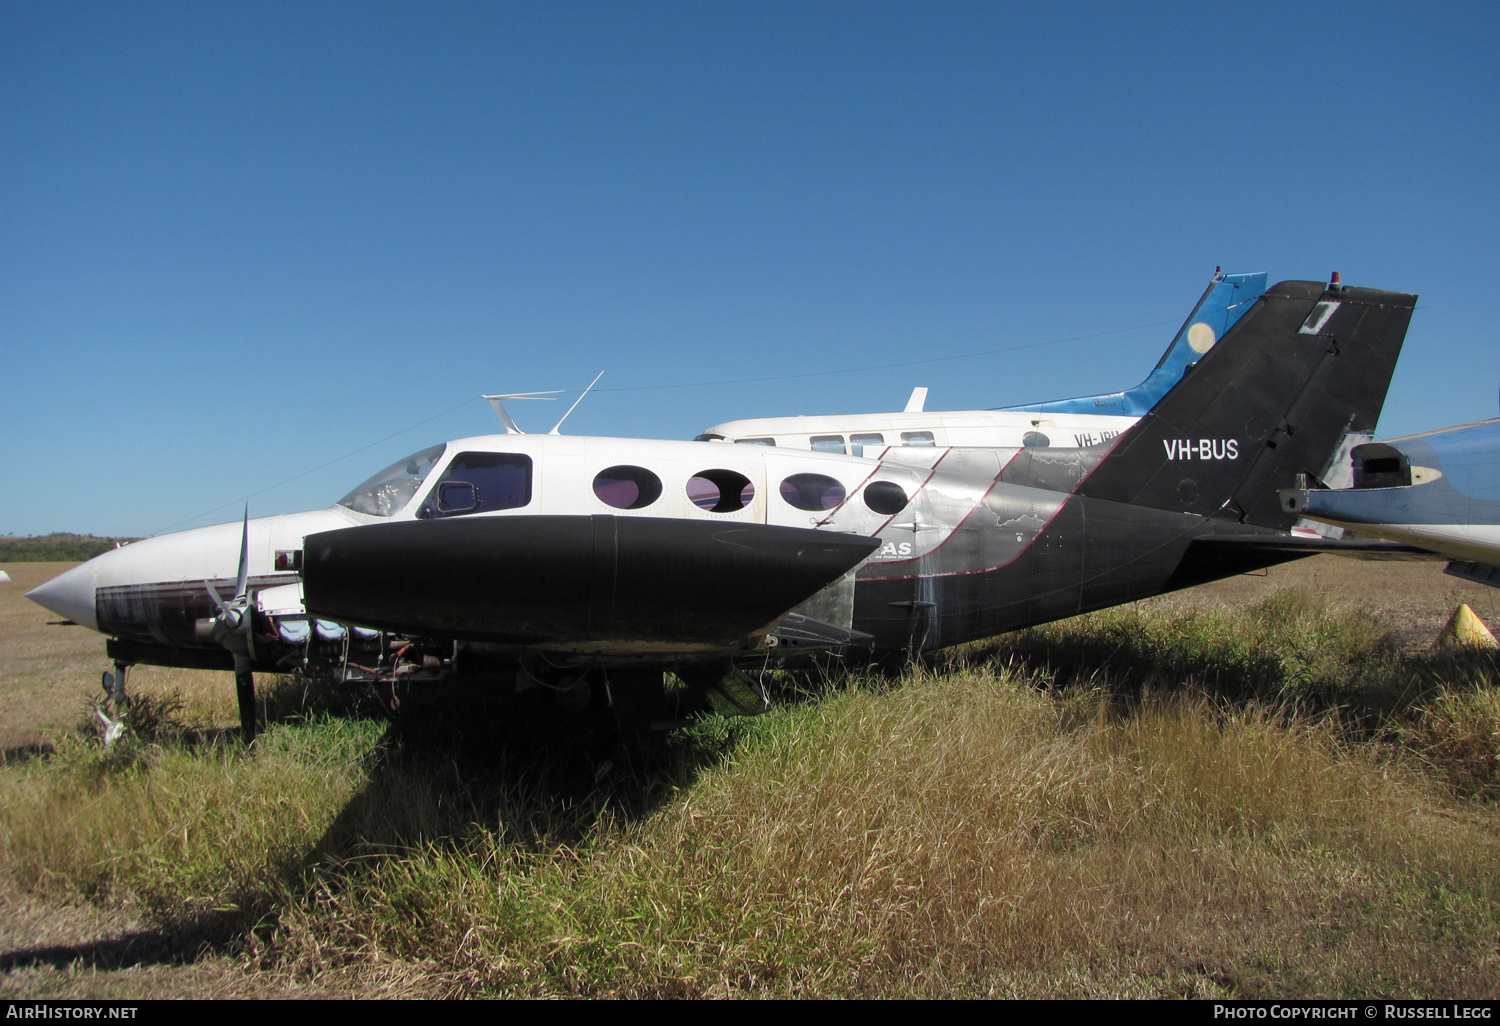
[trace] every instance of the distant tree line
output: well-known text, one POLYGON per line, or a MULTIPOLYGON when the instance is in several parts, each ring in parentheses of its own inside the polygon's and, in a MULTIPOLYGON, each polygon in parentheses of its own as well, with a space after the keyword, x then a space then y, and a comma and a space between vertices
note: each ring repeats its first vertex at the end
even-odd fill
POLYGON ((0 563, 34 561, 81 561, 89 559, 113 548, 118 544, 138 540, 134 538, 99 537, 69 533, 53 533, 48 535, 22 537, 0 536, 0 563))

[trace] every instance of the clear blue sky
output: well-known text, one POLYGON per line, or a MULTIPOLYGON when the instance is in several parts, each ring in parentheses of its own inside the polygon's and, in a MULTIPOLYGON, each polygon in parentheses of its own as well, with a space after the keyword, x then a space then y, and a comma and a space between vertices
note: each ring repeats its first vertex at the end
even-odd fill
MULTIPOLYGON (((984 407, 1127 387, 1143 377, 1218 265, 1237 270, 1414 291, 1422 296, 1380 427, 1386 436, 1496 416, 1500 366, 1494 323, 1500 269, 1499 8, 1494 4, 1349 4, 653 3, 3 2, 0 28, 0 533, 148 534, 236 518, 247 494, 253 516, 327 505, 379 467, 435 441, 499 429, 480 392, 580 388, 601 369, 606 376, 566 425, 574 433, 686 438, 719 421, 750 416, 898 409, 914 384, 931 385, 934 410, 984 407)), ((522 426, 545 431, 562 408, 517 406, 522 426)))

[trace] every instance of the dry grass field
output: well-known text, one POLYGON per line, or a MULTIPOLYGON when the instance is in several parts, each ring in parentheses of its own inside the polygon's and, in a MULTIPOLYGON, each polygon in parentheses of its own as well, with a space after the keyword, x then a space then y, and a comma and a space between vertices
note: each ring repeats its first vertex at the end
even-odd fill
POLYGON ((0 996, 1232 996, 1361 995, 1494 997, 1500 990, 1500 767, 1493 657, 1428 651, 1457 601, 1500 627, 1500 592, 1445 577, 1437 563, 1371 563, 1322 557, 1008 637, 916 666, 894 679, 858 674, 789 681, 785 704, 755 721, 704 720, 595 784, 576 722, 469 687, 408 698, 399 724, 386 722, 378 695, 332 694, 288 679, 266 687, 270 728, 249 752, 225 732, 235 721, 229 675, 137 668, 130 681, 142 704, 136 733, 105 752, 84 725, 107 665, 100 636, 53 620, 21 595, 67 564, 9 564, 0 592, 0 739, 0 996))

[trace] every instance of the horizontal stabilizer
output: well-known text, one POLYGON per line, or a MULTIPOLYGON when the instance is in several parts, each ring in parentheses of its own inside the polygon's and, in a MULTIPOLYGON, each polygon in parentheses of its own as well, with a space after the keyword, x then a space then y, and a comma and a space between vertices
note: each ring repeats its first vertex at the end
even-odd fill
POLYGON ((1365 559, 1401 561, 1436 561, 1444 557, 1413 545, 1377 540, 1355 539, 1315 538, 1303 536, 1266 534, 1253 536, 1211 535, 1196 539, 1190 544, 1194 548, 1217 549, 1223 552, 1266 553, 1281 553, 1298 557, 1321 553, 1327 553, 1365 559))
POLYGON ((1393 542, 1302 537, 1270 532, 1247 532, 1242 534, 1230 533, 1202 536, 1192 540, 1164 590, 1175 590, 1258 570, 1321 553, 1331 553, 1358 559, 1392 561, 1422 561, 1442 558, 1416 547, 1393 542))

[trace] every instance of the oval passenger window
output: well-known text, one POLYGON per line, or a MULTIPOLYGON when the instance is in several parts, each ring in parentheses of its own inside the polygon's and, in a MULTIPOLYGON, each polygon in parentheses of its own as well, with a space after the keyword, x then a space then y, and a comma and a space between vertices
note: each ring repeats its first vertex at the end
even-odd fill
POLYGON ((894 482, 886 481, 874 481, 864 489, 864 501, 871 510, 882 515, 894 515, 904 509, 909 500, 903 488, 894 482))
POLYGON ((754 487, 751 481, 740 473, 725 469, 713 469, 699 472, 687 482, 687 494, 691 501, 700 508, 712 512, 735 512, 747 506, 754 499, 754 487))
POLYGON ((602 502, 614 508, 632 510, 647 507, 656 501, 662 493, 662 484, 658 476, 644 468, 626 465, 621 465, 607 468, 596 475, 593 482, 594 493, 602 502))
POLYGON ((779 491, 782 497, 787 503, 798 509, 810 511, 821 511, 835 508, 846 498, 845 487, 837 480, 821 474, 804 473, 790 476, 781 482, 779 491))

